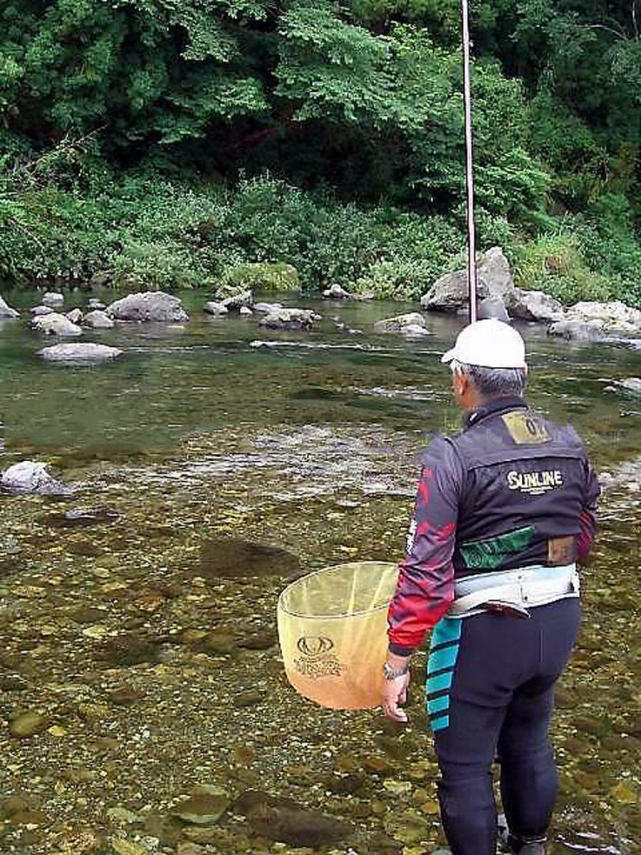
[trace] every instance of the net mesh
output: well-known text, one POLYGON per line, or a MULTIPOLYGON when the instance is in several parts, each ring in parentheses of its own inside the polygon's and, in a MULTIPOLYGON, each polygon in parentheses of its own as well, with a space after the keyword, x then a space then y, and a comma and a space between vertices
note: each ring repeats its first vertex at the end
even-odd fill
POLYGON ((324 706, 339 709, 364 709, 379 706, 382 683, 382 667, 387 653, 387 607, 396 587, 397 569, 395 564, 380 562, 355 562, 325 569, 296 581, 283 591, 279 599, 277 616, 280 644, 288 679, 300 694, 324 706))

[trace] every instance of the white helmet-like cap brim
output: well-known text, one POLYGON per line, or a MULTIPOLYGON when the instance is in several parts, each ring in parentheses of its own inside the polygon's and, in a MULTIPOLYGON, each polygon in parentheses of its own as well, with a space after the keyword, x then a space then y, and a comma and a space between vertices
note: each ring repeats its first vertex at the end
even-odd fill
POLYGON ((526 369, 525 344, 520 334, 508 324, 496 319, 485 319, 466 326, 459 334, 454 347, 446 352, 441 358, 441 362, 448 363, 454 360, 461 363, 490 368, 526 369))

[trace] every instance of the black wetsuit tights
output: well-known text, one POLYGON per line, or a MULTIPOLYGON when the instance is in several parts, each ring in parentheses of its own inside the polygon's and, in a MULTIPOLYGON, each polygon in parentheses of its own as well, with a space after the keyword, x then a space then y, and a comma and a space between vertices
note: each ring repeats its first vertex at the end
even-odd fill
POLYGON ((497 752, 500 761, 502 802, 511 832, 521 841, 543 840, 552 814, 557 788, 557 775, 548 730, 554 703, 554 686, 571 653, 580 622, 579 599, 568 599, 531 609, 531 619, 486 613, 461 620, 444 619, 433 631, 428 669, 428 707, 442 779, 438 785, 442 820, 452 855, 495 855, 497 827, 491 768, 497 752))

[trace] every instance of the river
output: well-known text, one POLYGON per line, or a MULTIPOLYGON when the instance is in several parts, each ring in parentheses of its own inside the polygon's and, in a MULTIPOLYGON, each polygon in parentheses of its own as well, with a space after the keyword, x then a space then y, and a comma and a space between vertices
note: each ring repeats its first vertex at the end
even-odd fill
MULTIPOLYGON (((69 498, 0 496, 0 678, 1 698, 0 849, 3 853, 113 853, 117 855, 297 852, 424 855, 441 843, 435 793, 436 768, 424 711, 424 657, 418 657, 409 727, 400 731, 377 712, 325 711, 298 697, 285 680, 275 636, 275 600, 289 578, 324 566, 354 559, 395 560, 401 556, 411 508, 417 453, 434 431, 455 430, 459 416, 449 397, 449 371, 438 362, 463 320, 429 315, 430 336, 416 341, 372 334, 373 321, 416 308, 404 304, 295 301, 324 315, 312 332, 266 332, 253 317, 210 318, 200 313, 203 295, 181 294, 193 320, 181 326, 125 325, 82 337, 123 348, 125 355, 111 364, 90 367, 46 365, 35 354, 43 342, 18 321, 0 327, 0 396, 5 442, 0 469, 24 458, 44 461, 77 490, 69 498), (9 723, 32 712, 35 734, 19 739, 9 736, 9 723)), ((554 731, 561 779, 552 853, 640 853, 641 625, 637 590, 641 533, 638 481, 641 450, 641 400, 611 387, 618 378, 641 375, 641 351, 615 345, 577 346, 549 339, 540 327, 524 324, 531 374, 528 401, 552 418, 574 422, 599 470, 614 473, 613 486, 603 495, 599 537, 591 565, 583 571, 585 615, 579 646, 559 689, 554 731)), ((16 309, 36 305, 35 293, 2 294, 16 309)), ((66 308, 82 304, 82 293, 70 294, 66 308)))

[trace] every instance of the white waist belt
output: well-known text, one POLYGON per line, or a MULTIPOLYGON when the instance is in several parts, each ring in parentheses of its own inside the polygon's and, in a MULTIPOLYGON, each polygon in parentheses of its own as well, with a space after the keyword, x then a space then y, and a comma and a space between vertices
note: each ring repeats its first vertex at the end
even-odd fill
POLYGON ((445 617, 468 617, 486 610, 497 610, 514 611, 525 617, 529 617, 528 608, 544 605, 562 599, 580 596, 580 583, 575 564, 559 567, 547 567, 539 565, 466 577, 455 582, 455 599, 445 617))

